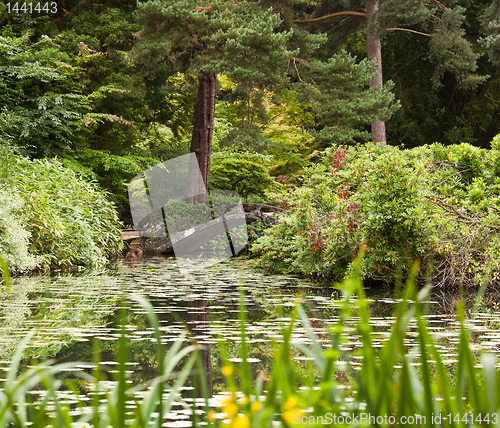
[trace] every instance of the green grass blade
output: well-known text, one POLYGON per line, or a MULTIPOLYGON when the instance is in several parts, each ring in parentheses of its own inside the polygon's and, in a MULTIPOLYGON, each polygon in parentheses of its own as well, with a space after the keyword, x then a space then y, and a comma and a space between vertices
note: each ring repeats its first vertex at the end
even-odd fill
MULTIPOLYGON (((134 295, 131 297, 135 300, 146 310, 150 324, 153 328, 154 332, 158 365, 157 374, 159 375, 163 374, 164 347, 161 341, 160 325, 159 324, 158 319, 150 302, 143 297, 139 295, 134 295)), ((162 411, 163 407, 161 403, 163 399, 162 389, 160 386, 158 399, 159 401, 159 411, 160 413, 158 419, 159 423, 158 427, 161 428, 161 425, 163 417, 162 411)))
POLYGON ((16 351, 13 356, 10 364, 9 369, 5 383, 6 386, 12 385, 16 378, 20 363, 22 359, 24 352, 26 349, 29 342, 34 335, 36 331, 32 330, 21 340, 16 351))
POLYGON ((10 273, 8 266, 5 260, 0 256, 0 270, 2 274, 3 280, 5 284, 3 285, 7 288, 10 288, 11 284, 11 280, 10 273))
POLYGON ((247 360, 248 354, 248 349, 246 339, 246 316, 244 298, 244 289, 243 284, 240 284, 239 290, 240 294, 239 305, 240 336, 241 340, 240 349, 242 361, 241 364, 241 374, 240 378, 241 384, 241 389, 244 394, 248 396, 250 395, 251 387, 251 383, 250 366, 247 360))
POLYGON ((497 390, 496 379, 496 358, 495 354, 488 353, 481 355, 481 361, 483 374, 485 385, 485 390, 482 396, 487 398, 488 406, 488 412, 492 414, 496 413, 498 409, 497 406, 497 399, 496 394, 497 390))

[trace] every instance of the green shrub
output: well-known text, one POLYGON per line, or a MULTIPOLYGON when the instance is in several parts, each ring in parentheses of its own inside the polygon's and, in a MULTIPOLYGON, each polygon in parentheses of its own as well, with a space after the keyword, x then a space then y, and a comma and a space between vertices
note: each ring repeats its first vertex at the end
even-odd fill
POLYGON ((251 195, 265 199, 265 195, 267 191, 277 188, 278 185, 270 175, 267 166, 271 161, 271 157, 256 153, 234 149, 226 149, 212 154, 211 161, 210 176, 209 185, 211 189, 231 190, 236 192, 245 199, 251 195))
POLYGON ((2 147, 0 158, 0 185, 9 192, 7 197, 4 190, 0 197, 8 198, 11 202, 0 209, 4 211, 0 225, 2 249, 8 262, 14 270, 24 270, 32 268, 73 270, 78 267, 101 268, 121 250, 119 223, 113 204, 107 200, 106 194, 95 185, 77 177, 73 171, 65 168, 56 160, 29 160, 18 155, 7 147, 2 147), (29 254, 26 250, 26 240, 29 240, 29 254))
POLYGON ((27 230, 27 226, 23 220, 23 209, 24 202, 20 197, 8 191, 0 186, 0 257, 3 257, 14 273, 20 273, 37 267, 41 261, 29 253, 29 240, 30 234, 27 230))
POLYGON ((500 151, 495 147, 491 150, 479 149, 466 144, 444 147, 440 143, 405 151, 388 145, 369 144, 349 148, 333 147, 324 152, 321 163, 306 168, 299 186, 288 188, 272 197, 291 207, 280 217, 280 222, 252 247, 265 266, 279 271, 300 273, 338 280, 349 275, 351 264, 362 242, 368 246, 362 269, 363 277, 394 283, 402 270, 404 276, 415 258, 422 258, 422 282, 425 275, 430 275, 435 285, 476 286, 488 275, 491 283, 499 283, 500 240, 498 234, 500 227, 500 151))

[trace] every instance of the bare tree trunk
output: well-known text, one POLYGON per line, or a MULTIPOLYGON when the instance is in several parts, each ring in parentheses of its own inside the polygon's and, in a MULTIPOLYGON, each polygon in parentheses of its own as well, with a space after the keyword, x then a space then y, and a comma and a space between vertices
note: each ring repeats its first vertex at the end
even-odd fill
POLYGON ((53 22, 59 27, 63 25, 63 0, 57 0, 56 13, 52 15, 53 22))
MULTIPOLYGON (((376 59, 376 66, 377 74, 370 83, 370 87, 382 86, 383 82, 381 51, 381 44, 378 23, 373 21, 373 18, 377 12, 378 8, 378 0, 367 0, 366 6, 367 10, 367 31, 366 35, 367 39, 367 51, 369 60, 376 59)), ((381 120, 378 120, 371 124, 372 138, 374 142, 386 142, 386 133, 385 122, 381 120)))
MULTIPOLYGON (((187 193, 190 197, 188 201, 195 204, 205 202, 205 191, 208 187, 212 141, 217 83, 217 78, 215 73, 201 72, 199 76, 199 81, 198 92, 195 107, 191 145, 191 153, 195 151, 204 184, 204 188, 197 188, 202 184, 197 180, 188 180, 187 193), (194 195, 201 195, 199 198, 194 195)), ((193 177, 190 172, 189 176, 193 177)))

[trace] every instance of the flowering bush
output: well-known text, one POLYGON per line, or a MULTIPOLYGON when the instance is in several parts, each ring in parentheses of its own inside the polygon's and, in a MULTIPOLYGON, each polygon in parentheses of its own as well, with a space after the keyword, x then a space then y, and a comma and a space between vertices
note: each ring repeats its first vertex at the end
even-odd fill
POLYGON ((306 169, 300 180, 302 185, 282 191, 272 196, 291 207, 281 215, 279 224, 273 228, 252 247, 252 251, 260 255, 263 265, 278 271, 299 273, 333 279, 340 279, 349 276, 351 263, 363 242, 368 247, 362 266, 362 275, 367 278, 394 282, 401 271, 404 275, 415 258, 422 259, 421 280, 430 274, 435 284, 477 286, 487 276, 492 284, 499 281, 500 238, 500 137, 496 137, 490 150, 481 149, 465 144, 450 146, 435 144, 408 150, 372 143, 351 148, 331 147, 324 152, 321 162, 306 169))

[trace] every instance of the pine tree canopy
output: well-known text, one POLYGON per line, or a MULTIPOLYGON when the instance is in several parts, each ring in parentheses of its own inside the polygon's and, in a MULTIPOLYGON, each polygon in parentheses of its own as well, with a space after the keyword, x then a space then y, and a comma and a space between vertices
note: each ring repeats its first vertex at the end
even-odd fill
POLYGON ((178 0, 172 1, 156 0, 141 4, 139 8, 139 17, 145 28, 137 35, 140 39, 137 49, 137 55, 150 63, 146 66, 154 69, 155 63, 167 61, 183 72, 197 74, 201 72, 224 73, 244 87, 267 86, 280 81, 284 76, 286 62, 294 53, 286 49, 286 43, 292 35, 292 31, 276 31, 281 23, 280 16, 271 9, 263 7, 262 2, 252 1, 233 2, 222 0, 213 0, 205 2, 200 7, 199 2, 190 0, 178 0))
MULTIPOLYGON (((364 21, 369 23, 366 31, 377 34, 383 39, 385 35, 396 31, 417 34, 423 38, 421 42, 428 45, 427 59, 431 60, 436 67, 432 76, 435 87, 439 86, 444 74, 448 72, 454 75, 460 88, 467 89, 473 89, 486 80, 489 76, 476 74, 477 68, 477 61, 480 54, 474 50, 472 42, 467 38, 464 27, 466 23, 466 9, 456 0, 429 1, 411 0, 332 0, 321 2, 319 6, 311 10, 295 21, 303 25, 309 25, 317 31, 325 31, 329 33, 338 32, 345 25, 344 21, 349 20, 360 23, 364 21), (377 6, 375 14, 371 17, 368 12, 369 6, 374 4, 377 6)), ((495 8, 498 1, 494 0, 487 15, 493 17, 498 15, 495 8)), ((490 18, 490 25, 492 29, 495 24, 495 20, 490 18)), ((353 27, 346 27, 347 31, 352 31, 353 27)), ((493 39, 489 38, 491 44, 493 39)))

